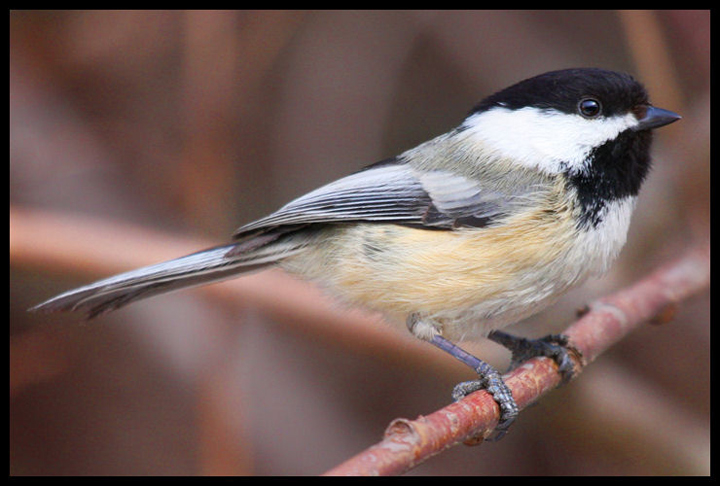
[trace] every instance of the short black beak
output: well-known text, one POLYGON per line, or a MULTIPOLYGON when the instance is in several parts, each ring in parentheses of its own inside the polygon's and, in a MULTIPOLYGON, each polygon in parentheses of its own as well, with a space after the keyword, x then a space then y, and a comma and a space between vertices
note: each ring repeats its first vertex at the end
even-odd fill
POLYGON ((674 122, 682 118, 681 116, 671 111, 651 106, 648 106, 644 108, 646 113, 638 120, 640 122, 632 129, 635 131, 649 130, 664 126, 674 122))

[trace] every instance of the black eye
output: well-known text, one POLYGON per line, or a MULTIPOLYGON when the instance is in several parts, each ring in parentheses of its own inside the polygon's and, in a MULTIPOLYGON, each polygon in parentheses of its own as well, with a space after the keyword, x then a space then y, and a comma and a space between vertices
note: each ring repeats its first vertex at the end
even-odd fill
POLYGON ((588 118, 595 118, 601 114, 601 105, 599 101, 595 99, 591 98, 583 98, 578 104, 578 111, 583 117, 588 118))

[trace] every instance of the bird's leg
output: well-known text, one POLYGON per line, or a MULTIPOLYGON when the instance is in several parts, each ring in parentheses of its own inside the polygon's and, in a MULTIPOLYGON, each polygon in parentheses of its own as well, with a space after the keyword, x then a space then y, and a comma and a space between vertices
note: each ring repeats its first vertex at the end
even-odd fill
POLYGON ((493 367, 459 347, 440 335, 435 333, 430 336, 424 336, 418 332, 417 325, 421 322, 417 316, 411 315, 407 323, 412 333, 427 341, 451 355, 474 370, 478 375, 479 379, 460 383, 454 387, 452 394, 453 400, 458 401, 474 391, 485 390, 491 395, 498 405, 500 410, 500 417, 493 440, 498 440, 503 437, 518 414, 518 408, 510 390, 503 380, 499 372, 493 367))
POLYGON ((562 377, 562 384, 568 383, 575 373, 575 367, 571 354, 579 355, 580 351, 569 345, 567 336, 560 334, 549 335, 539 339, 528 339, 516 336, 500 331, 494 331, 489 334, 488 338, 512 351, 511 369, 515 368, 525 361, 534 357, 543 356, 553 359, 558 364, 558 370, 562 377))

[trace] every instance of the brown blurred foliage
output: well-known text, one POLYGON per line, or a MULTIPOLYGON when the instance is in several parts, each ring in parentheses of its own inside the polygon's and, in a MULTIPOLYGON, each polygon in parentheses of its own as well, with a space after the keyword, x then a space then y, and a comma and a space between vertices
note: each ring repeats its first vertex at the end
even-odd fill
MULTIPOLYGON (((683 120, 657 133, 653 170, 641 196, 625 251, 611 274, 570 294, 560 303, 515 330, 535 336, 562 329, 586 301, 627 284, 709 234, 710 13, 702 11, 10 11, 10 207, 72 215, 121 229, 130 224, 214 243, 224 242, 234 229, 314 187, 453 128, 477 100, 522 78, 562 67, 595 66, 631 72, 646 84, 656 105, 683 114, 683 120)), ((77 316, 37 316, 24 311, 45 298, 100 276, 80 260, 70 273, 10 256, 10 473, 14 475, 117 474, 319 474, 379 439, 386 425, 397 416, 413 418, 446 404, 452 384, 468 375, 404 336, 384 345, 363 345, 364 339, 340 338, 293 324, 293 315, 260 313, 249 296, 242 308, 225 307, 193 290, 155 299, 81 325, 77 316)), ((592 365, 579 379, 524 412, 504 441, 475 448, 457 447, 428 461, 410 474, 709 474, 709 293, 685 304, 671 323, 643 328, 592 365)), ((481 342, 476 351, 500 367, 507 363, 506 352, 481 342)), ((92 246, 95 236, 91 224, 77 227, 77 238, 92 246)), ((47 243, 55 235, 49 229, 30 236, 47 243)), ((321 294, 312 292, 302 299, 320 306, 321 294)), ((117 231, 117 244, 123 246, 123 231, 117 231)), ((280 284, 274 293, 292 292, 280 284)))

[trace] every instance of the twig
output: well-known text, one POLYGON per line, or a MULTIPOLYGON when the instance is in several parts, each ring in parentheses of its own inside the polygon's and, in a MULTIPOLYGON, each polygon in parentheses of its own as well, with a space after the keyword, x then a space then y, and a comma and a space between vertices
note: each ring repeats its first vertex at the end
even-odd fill
MULTIPOLYGON (((576 363, 578 371, 631 331, 652 319, 668 320, 678 303, 709 286, 710 276, 710 252, 709 243, 693 249, 677 260, 662 267, 638 283, 607 297, 599 299, 590 305, 587 313, 566 330, 571 343, 583 356, 582 363, 576 363)), ((498 408, 488 393, 480 391, 429 415, 413 420, 397 419, 390 424, 382 441, 329 471, 325 475, 387 475, 405 472, 430 457, 456 444, 489 434, 497 423, 498 408)), ((558 385, 560 380, 555 364, 547 358, 534 358, 510 373, 505 380, 521 410, 558 385)))

